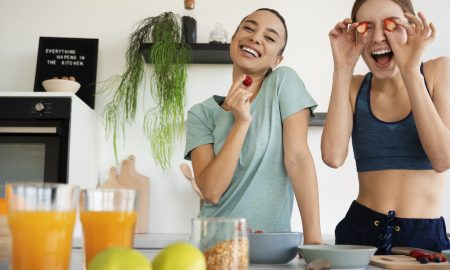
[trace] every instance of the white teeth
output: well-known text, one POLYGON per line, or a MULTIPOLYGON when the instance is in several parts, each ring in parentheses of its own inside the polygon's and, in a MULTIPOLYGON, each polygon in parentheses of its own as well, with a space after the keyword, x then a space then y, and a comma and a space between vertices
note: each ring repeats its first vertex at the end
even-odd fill
POLYGON ((373 55, 380 55, 389 53, 392 51, 389 49, 385 49, 387 50, 383 50, 372 52, 373 55))
POLYGON ((243 47, 242 49, 247 52, 251 54, 256 57, 259 57, 260 56, 258 52, 252 49, 247 47, 243 47))

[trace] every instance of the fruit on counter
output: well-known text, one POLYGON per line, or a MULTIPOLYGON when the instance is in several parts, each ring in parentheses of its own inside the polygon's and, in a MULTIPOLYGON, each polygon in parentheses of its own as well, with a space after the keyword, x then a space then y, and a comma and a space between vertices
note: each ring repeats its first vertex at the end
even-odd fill
POLYGON ((152 266, 150 262, 147 257, 138 251, 131 248, 117 247, 112 247, 103 251, 95 256, 91 261, 88 266, 87 270, 141 270, 152 270, 152 266))
POLYGON ((169 245, 163 249, 154 257, 152 265, 154 270, 206 270, 206 262, 204 254, 200 250, 194 246, 188 243, 182 242, 178 242, 169 245))
POLYGON ((253 81, 252 77, 251 77, 247 75, 246 76, 246 77, 243 82, 243 85, 247 87, 252 86, 250 85, 254 82, 253 81))
POLYGON ((442 253, 437 253, 425 252, 422 250, 418 249, 414 249, 410 251, 409 256, 417 258, 416 259, 416 260, 423 264, 425 264, 429 262, 436 262, 434 263, 446 262, 446 258, 445 257, 442 253))

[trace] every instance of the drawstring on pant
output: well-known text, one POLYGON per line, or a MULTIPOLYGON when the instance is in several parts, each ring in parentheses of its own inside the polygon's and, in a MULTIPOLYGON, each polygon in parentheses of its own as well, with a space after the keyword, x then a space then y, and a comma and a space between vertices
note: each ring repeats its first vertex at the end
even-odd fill
POLYGON ((380 244, 378 245, 378 249, 375 254, 378 255, 391 255, 392 241, 392 232, 393 228, 392 224, 395 217, 395 211, 392 210, 388 212, 388 213, 385 225, 384 224, 383 232, 380 236, 379 238, 380 244))

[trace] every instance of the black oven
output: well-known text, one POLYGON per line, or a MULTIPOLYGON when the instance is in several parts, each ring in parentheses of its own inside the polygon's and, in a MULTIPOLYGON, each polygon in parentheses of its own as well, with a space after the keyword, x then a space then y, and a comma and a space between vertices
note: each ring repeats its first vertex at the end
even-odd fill
POLYGON ((67 183, 69 140, 71 105, 71 97, 0 97, 0 186, 6 182, 23 181, 67 183))

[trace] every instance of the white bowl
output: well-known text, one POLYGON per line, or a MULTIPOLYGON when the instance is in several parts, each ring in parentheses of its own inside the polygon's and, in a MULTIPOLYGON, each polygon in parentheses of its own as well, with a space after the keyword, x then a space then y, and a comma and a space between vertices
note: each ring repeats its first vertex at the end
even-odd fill
POLYGON ((329 261, 331 265, 331 268, 341 269, 343 268, 347 269, 356 268, 363 268, 367 266, 377 249, 378 248, 370 246, 352 245, 306 245, 298 247, 299 253, 301 253, 307 263, 308 263, 318 258, 323 258, 329 261))
POLYGON ((75 93, 79 90, 81 86, 78 82, 65 79, 50 79, 42 81, 42 84, 44 88, 47 92, 68 92, 75 93))

